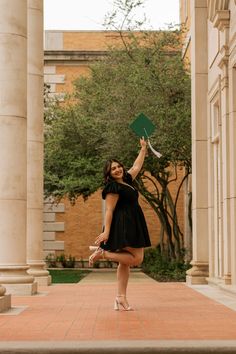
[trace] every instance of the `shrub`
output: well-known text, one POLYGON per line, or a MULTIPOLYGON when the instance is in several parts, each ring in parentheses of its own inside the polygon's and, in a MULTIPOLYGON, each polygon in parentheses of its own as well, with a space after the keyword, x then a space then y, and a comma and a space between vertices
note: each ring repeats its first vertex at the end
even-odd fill
POLYGON ((61 254, 59 257, 59 260, 64 268, 74 268, 75 266, 75 257, 71 256, 72 255, 66 256, 65 254, 61 254))
POLYGON ((167 256, 162 255, 159 248, 152 248, 145 250, 144 259, 142 266, 143 271, 156 280, 162 282, 173 281, 177 282, 181 281, 185 281, 186 271, 190 268, 190 264, 188 262, 173 260, 169 260, 167 256))
POLYGON ((49 268, 55 268, 60 267, 60 263, 64 268, 74 268, 76 260, 75 257, 71 256, 72 255, 67 256, 63 253, 58 256, 54 256, 56 255, 52 253, 50 253, 46 256, 45 261, 46 261, 49 268))
POLYGON ((46 256, 45 260, 47 264, 48 267, 51 268, 55 268, 57 265, 57 260, 54 253, 50 253, 46 256))

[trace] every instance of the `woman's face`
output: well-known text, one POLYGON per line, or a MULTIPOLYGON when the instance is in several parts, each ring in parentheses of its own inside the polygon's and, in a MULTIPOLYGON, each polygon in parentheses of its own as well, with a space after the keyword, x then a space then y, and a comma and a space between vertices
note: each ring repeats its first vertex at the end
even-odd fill
POLYGON ((112 162, 111 165, 110 176, 115 180, 122 180, 124 175, 124 172, 123 168, 120 164, 116 162, 112 162))

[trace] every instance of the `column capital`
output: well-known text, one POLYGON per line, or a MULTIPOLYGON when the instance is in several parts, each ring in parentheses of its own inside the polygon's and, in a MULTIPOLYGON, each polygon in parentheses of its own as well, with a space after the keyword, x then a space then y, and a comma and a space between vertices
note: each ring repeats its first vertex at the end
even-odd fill
POLYGON ((223 45, 220 50, 221 56, 221 58, 218 64, 218 65, 221 69, 224 65, 228 66, 229 58, 229 49, 228 45, 223 45))
POLYGON ((222 90, 229 85, 228 74, 229 55, 229 49, 227 45, 223 45, 220 51, 222 56, 218 64, 218 66, 221 70, 221 90, 222 90))
POLYGON ((213 22, 213 26, 219 30, 219 31, 223 31, 227 28, 229 28, 230 16, 230 11, 228 10, 217 10, 213 22))

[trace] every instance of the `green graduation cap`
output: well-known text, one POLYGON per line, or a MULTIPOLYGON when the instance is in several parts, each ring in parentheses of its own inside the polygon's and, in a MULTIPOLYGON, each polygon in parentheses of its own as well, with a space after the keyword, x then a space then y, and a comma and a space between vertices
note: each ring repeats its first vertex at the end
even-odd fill
POLYGON ((130 127, 140 138, 145 137, 143 138, 148 139, 150 135, 154 132, 155 128, 155 126, 147 116, 146 116, 142 113, 140 113, 130 125, 130 127))
POLYGON ((130 128, 141 138, 143 137, 147 140, 149 148, 150 148, 154 155, 158 157, 159 159, 162 155, 162 154, 154 149, 151 144, 149 138, 150 135, 154 132, 155 128, 155 126, 149 118, 142 113, 136 117, 136 119, 130 124, 130 128))

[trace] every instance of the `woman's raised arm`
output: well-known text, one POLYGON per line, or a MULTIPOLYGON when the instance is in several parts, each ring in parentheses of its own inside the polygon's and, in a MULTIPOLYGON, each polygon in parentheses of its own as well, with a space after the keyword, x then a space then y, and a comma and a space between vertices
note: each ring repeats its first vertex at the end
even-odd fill
POLYGON ((135 161, 134 162, 133 166, 128 170, 128 172, 132 177, 134 180, 140 171, 143 165, 147 150, 147 143, 143 137, 141 140, 140 138, 140 143, 141 147, 140 151, 135 161))

